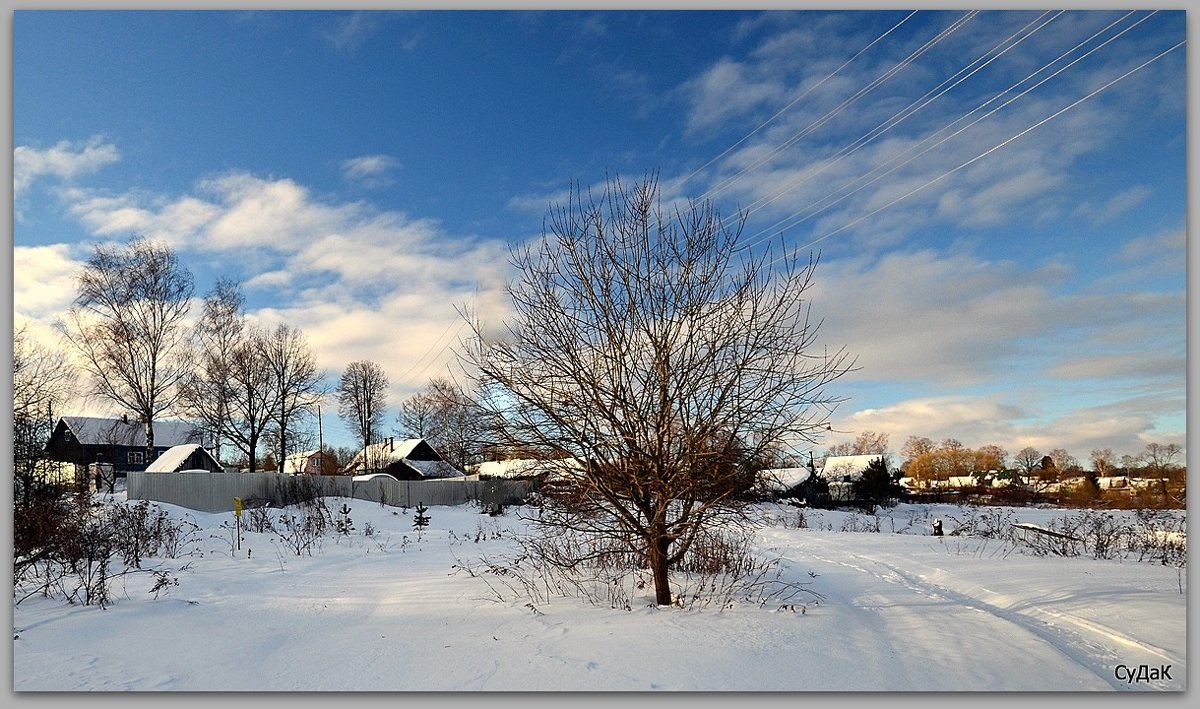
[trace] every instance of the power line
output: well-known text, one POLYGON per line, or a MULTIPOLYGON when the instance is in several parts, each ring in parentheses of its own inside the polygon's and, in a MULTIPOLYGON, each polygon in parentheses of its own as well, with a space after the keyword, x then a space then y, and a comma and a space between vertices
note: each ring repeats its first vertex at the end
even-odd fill
MULTIPOLYGON (((420 366, 434 351, 450 331, 456 325, 455 321, 451 321, 439 336, 419 359, 415 361, 405 373, 400 377, 399 382, 407 382, 411 380, 411 376, 418 366, 420 366)), ((456 336, 466 322, 460 319, 457 322, 458 328, 455 332, 456 336)), ((438 353, 435 357, 440 356, 450 346, 448 342, 438 353)), ((425 369, 421 370, 421 375, 428 368, 427 364, 425 369)))
MULTIPOLYGON (((1173 46, 1118 77, 1108 82, 1075 101, 980 154, 879 207, 845 224, 802 246, 798 250, 805 249, 835 235, 917 193, 993 153, 1066 112, 1074 108, 1124 79, 1158 60, 1186 44, 1186 40, 1182 40, 1173 46)), ((784 255, 771 261, 766 265, 773 265, 787 257, 784 255)))
POLYGON ((1130 12, 1092 35, 1038 69, 935 132, 924 140, 861 176, 851 183, 860 182, 890 165, 894 166, 830 202, 834 195, 828 195, 810 204, 802 210, 780 220, 756 233, 751 239, 758 239, 742 248, 750 248, 763 241, 778 229, 793 227, 845 200, 923 155, 945 143, 1036 89, 1147 20, 1154 12, 1144 17, 1030 87, 933 144, 920 149, 939 135, 1020 86, 1079 49, 1129 16, 1130 12), (896 165, 899 160, 919 149, 921 150, 896 165), (800 214, 807 209, 820 206, 807 214, 800 214))
POLYGON ((916 15, 920 11, 913 11, 900 21, 861 49, 837 68, 783 107, 769 118, 740 139, 703 165, 693 171, 682 180, 681 184, 685 184, 701 172, 727 155, 736 148, 761 130, 836 75, 875 45, 916 15))
POLYGON ((950 25, 905 58, 876 78, 849 98, 775 148, 766 155, 747 166, 734 175, 725 179, 702 195, 701 200, 709 199, 752 170, 764 164, 835 117, 855 102, 890 79, 934 46, 956 31, 976 16, 980 11, 971 10, 950 25))
MULTIPOLYGON (((1064 12, 1059 10, 1052 18, 1041 22, 1047 11, 978 57, 924 95, 879 124, 847 146, 835 153, 832 160, 824 161, 819 166, 806 172, 769 197, 761 197, 742 211, 748 215, 760 210, 780 197, 832 167, 896 126, 965 81, 1046 26, 1064 12), (999 49, 1014 38, 1018 38, 1006 47, 999 49), (1030 31, 1021 36, 1026 30, 1030 31)), ((750 248, 751 244, 741 248, 750 248)))

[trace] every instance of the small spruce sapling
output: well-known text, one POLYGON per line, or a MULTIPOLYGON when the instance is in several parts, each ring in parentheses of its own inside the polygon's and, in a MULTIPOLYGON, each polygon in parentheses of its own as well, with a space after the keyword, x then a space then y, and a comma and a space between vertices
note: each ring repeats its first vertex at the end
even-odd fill
POLYGON ((350 517, 351 509, 344 502, 338 511, 339 516, 334 522, 336 531, 342 535, 350 535, 354 530, 354 524, 350 517))
POLYGON ((423 530, 430 524, 430 520, 429 516, 425 514, 429 510, 422 503, 418 503, 414 517, 414 529, 416 529, 418 534, 418 540, 420 540, 423 530))

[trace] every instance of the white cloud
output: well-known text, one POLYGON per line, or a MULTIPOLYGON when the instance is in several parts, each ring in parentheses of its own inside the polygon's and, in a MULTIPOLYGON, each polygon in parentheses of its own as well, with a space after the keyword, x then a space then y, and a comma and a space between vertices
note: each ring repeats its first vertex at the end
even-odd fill
POLYGON ((358 182, 370 187, 378 187, 385 186, 391 183, 390 172, 400 167, 399 160, 391 156, 383 154, 374 154, 357 157, 343 161, 340 166, 343 178, 349 181, 358 182))
POLYGON ((352 53, 364 44, 381 29, 383 18, 379 12, 355 11, 337 19, 332 29, 324 33, 325 40, 337 50, 352 53))
POLYGON ((75 295, 75 275, 84 264, 72 257, 70 247, 64 243, 45 246, 13 246, 13 295, 14 313, 25 318, 41 320, 47 323, 70 307, 75 295))
POLYGON ((1039 415, 1035 409, 1023 404, 1011 403, 1015 397, 1030 397, 1029 391, 1022 390, 999 395, 956 395, 908 399, 883 407, 849 412, 834 420, 835 434, 822 444, 824 449, 835 443, 852 441, 859 432, 870 431, 889 434, 889 449, 900 463, 899 451, 909 436, 923 436, 937 442, 951 437, 972 448, 997 444, 1011 455, 1028 446, 1045 453, 1054 448, 1063 448, 1083 462, 1094 448, 1112 448, 1117 455, 1140 453, 1149 441, 1184 444, 1182 431, 1159 431, 1157 422, 1162 414, 1161 399, 1155 397, 1153 406, 1141 398, 1118 399, 1103 405, 1079 408, 1062 415, 1039 415))
POLYGON ((777 97, 786 94, 786 88, 772 80, 755 76, 745 64, 725 58, 717 62, 685 86, 685 92, 691 96, 691 108, 686 129, 691 132, 718 126, 733 116, 750 112, 777 97))
POLYGON ((62 140, 51 148, 41 149, 29 146, 18 146, 14 149, 13 162, 14 198, 22 197, 34 181, 44 176, 52 176, 68 182, 78 175, 91 173, 120 160, 120 154, 115 145, 106 142, 98 135, 83 143, 62 140))
POLYGON ((862 376, 874 379, 931 383, 948 386, 986 382, 1011 372, 1014 363, 1026 356, 1021 340, 1053 329, 1064 318, 1046 286, 1048 273, 1024 271, 1009 263, 998 263, 963 254, 943 255, 928 250, 910 253, 893 252, 878 260, 852 259, 822 262, 818 267, 811 296, 815 313, 824 320, 820 336, 825 343, 848 346, 863 368, 862 376))
POLYGON ((1075 214, 1089 219, 1095 224, 1100 225, 1108 222, 1136 207, 1145 201, 1154 192, 1150 187, 1143 185, 1135 185, 1116 194, 1104 203, 1098 205, 1089 201, 1081 203, 1075 210, 1075 214))
MULTIPOLYGON (((248 316, 269 325, 284 322, 303 330, 321 365, 334 380, 350 361, 369 358, 379 363, 393 380, 391 398, 393 405, 453 363, 450 333, 463 322, 456 306, 471 306, 486 320, 495 322, 506 316, 507 245, 499 240, 461 238, 447 234, 435 220, 413 219, 399 212, 374 210, 368 204, 317 200, 308 188, 290 179, 269 179, 238 172, 202 180, 193 194, 169 197, 142 193, 107 196, 79 189, 64 192, 69 211, 97 235, 111 237, 141 233, 165 240, 179 252, 185 263, 200 257, 222 264, 223 275, 244 279, 248 316)), ((65 246, 19 250, 18 306, 46 318, 69 305, 71 262, 65 246)))
POLYGON ((1123 248, 1120 255, 1123 260, 1128 261, 1155 260, 1168 260, 1177 264, 1182 265, 1187 240, 1185 231, 1180 228, 1129 240, 1123 248))

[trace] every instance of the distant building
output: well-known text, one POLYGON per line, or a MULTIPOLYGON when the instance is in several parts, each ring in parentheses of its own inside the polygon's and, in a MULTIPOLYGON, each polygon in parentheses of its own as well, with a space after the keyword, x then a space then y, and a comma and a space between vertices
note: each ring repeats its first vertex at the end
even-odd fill
MULTIPOLYGON (((291 475, 320 475, 324 473, 323 463, 328 454, 319 450, 311 450, 289 455, 284 460, 281 473, 291 475)), ((332 474, 337 472, 337 466, 331 462, 328 466, 332 474)), ((331 460, 333 456, 328 456, 331 460)))
POLYGON ((398 442, 392 437, 382 442, 370 445, 358 452, 342 472, 343 475, 359 476, 376 473, 386 473, 400 480, 436 479, 465 477, 464 472, 457 469, 447 462, 423 439, 406 439, 398 442))
POLYGON ((183 444, 171 448, 166 451, 147 466, 146 472, 160 472, 164 473, 201 470, 208 472, 223 472, 223 467, 208 451, 198 444, 183 444))
POLYGON ((577 477, 583 470, 584 466, 578 459, 572 458, 557 460, 547 460, 532 458, 520 458, 483 462, 476 467, 476 474, 482 479, 498 478, 513 479, 552 478, 568 478, 577 477))
POLYGON ((863 473, 869 466, 872 461, 883 457, 877 453, 867 455, 830 456, 825 459, 820 475, 830 482, 853 482, 860 479, 863 473))
POLYGON ((873 461, 884 457, 879 454, 870 454, 866 455, 830 456, 825 459, 820 475, 824 480, 828 482, 830 498, 836 502, 847 502, 855 499, 854 483, 862 478, 863 474, 873 461))
POLYGON ((144 424, 127 416, 111 418, 80 416, 62 416, 57 422, 48 443, 48 451, 51 459, 64 463, 72 463, 83 469, 96 465, 105 468, 109 465, 115 477, 124 477, 129 471, 144 471, 150 463, 171 448, 178 445, 203 443, 203 432, 191 423, 167 420, 154 422, 154 449, 148 461, 144 424))

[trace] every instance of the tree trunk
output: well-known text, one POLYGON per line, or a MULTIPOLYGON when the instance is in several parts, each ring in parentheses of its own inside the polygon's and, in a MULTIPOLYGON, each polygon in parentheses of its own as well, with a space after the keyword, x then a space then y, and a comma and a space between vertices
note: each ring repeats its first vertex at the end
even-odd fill
POLYGON ((146 444, 145 462, 147 466, 154 461, 154 433, 153 422, 150 416, 146 416, 144 425, 146 444))
POLYGON ((672 596, 668 571, 668 554, 671 542, 668 537, 660 535, 650 541, 649 556, 649 562, 652 570, 657 606, 669 606, 672 602, 672 596))

